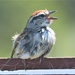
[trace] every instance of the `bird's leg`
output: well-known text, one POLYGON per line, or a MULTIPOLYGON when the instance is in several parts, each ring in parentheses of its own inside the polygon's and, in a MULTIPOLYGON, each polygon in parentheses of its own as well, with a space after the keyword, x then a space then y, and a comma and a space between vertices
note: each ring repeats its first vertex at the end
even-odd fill
POLYGON ((43 57, 39 57, 39 64, 43 62, 42 61, 43 57))
POLYGON ((24 66, 25 71, 26 69, 26 64, 27 66, 25 59, 22 59, 22 62, 24 66))

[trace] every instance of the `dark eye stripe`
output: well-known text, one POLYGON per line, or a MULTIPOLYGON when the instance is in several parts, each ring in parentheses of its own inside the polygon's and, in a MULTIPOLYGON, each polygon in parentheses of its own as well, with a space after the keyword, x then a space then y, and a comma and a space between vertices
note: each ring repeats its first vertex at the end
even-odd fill
POLYGON ((38 16, 45 17, 43 16, 46 16, 42 14, 38 16))
POLYGON ((41 15, 34 17, 33 16, 33 20, 41 17, 43 18, 45 15, 41 14, 41 15))

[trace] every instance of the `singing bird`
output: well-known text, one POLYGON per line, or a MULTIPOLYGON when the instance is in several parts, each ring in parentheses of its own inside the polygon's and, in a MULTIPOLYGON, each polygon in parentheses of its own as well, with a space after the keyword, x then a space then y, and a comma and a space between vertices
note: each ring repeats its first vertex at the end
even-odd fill
POLYGON ((55 43, 56 40, 55 33, 49 26, 53 21, 54 20, 58 19, 57 18, 51 17, 51 14, 55 12, 55 10, 49 11, 47 9, 45 10, 40 10, 36 11, 32 14, 27 22, 26 26, 21 33, 14 36, 13 39, 14 40, 13 43, 13 50, 11 56, 11 58, 15 58, 28 59, 35 59, 40 57, 44 57, 45 55, 49 53, 52 47, 55 43))

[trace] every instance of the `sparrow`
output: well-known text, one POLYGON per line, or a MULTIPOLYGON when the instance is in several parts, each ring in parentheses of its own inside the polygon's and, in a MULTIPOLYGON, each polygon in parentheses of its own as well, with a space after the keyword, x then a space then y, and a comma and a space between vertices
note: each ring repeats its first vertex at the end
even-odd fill
POLYGON ((34 12, 30 17, 27 22, 26 26, 22 31, 21 33, 14 36, 13 39, 14 40, 13 43, 13 50, 11 56, 11 58, 15 58, 28 59, 35 59, 41 57, 43 57, 49 53, 55 43, 56 40, 55 33, 49 26, 53 21, 54 20, 58 19, 57 18, 51 17, 51 14, 57 11, 54 10, 50 11, 49 12, 46 8, 45 10, 39 10, 34 12))

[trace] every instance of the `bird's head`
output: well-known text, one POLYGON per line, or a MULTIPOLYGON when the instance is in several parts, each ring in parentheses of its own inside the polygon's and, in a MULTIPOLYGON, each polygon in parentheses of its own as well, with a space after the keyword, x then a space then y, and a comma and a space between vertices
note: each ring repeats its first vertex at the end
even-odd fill
POLYGON ((39 11, 35 11, 31 16, 28 21, 27 27, 29 27, 33 29, 43 27, 49 26, 49 23, 50 25, 53 21, 54 20, 58 19, 57 18, 51 17, 51 14, 55 12, 55 10, 50 11, 46 10, 37 10, 39 11))

